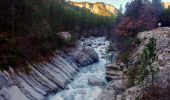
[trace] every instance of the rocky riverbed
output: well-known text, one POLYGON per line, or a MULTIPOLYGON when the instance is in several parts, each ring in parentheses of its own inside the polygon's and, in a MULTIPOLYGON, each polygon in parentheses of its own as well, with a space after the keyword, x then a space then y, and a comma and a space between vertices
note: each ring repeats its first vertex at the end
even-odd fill
POLYGON ((54 53, 54 56, 47 62, 43 62, 39 64, 28 64, 29 68, 31 69, 29 73, 19 72, 14 71, 11 67, 9 71, 0 71, 0 100, 42 100, 46 99, 53 100, 93 100, 97 99, 102 92, 102 90, 107 83, 105 79, 106 71, 105 65, 110 62, 110 56, 116 56, 117 53, 109 53, 107 52, 110 42, 105 39, 105 37, 94 38, 93 36, 89 38, 83 38, 78 41, 78 45, 74 48, 70 49, 67 48, 63 51, 59 51, 58 53, 54 53), (54 93, 58 93, 55 96, 54 93))
MULTIPOLYGON (((102 93, 102 89, 104 88, 107 83, 106 79, 105 81, 105 76, 106 72, 105 65, 108 63, 110 63, 110 59, 109 58, 110 54, 106 52, 107 50, 108 45, 109 47, 110 42, 108 41, 103 37, 99 38, 95 38, 91 37, 92 38, 85 39, 81 39, 81 41, 79 41, 81 47, 89 47, 93 48, 95 52, 99 55, 99 60, 98 62, 80 69, 79 73, 74 77, 74 81, 67 85, 67 89, 64 90, 53 95, 49 96, 49 100, 97 100, 97 99, 100 95, 102 93)), ((117 52, 113 53, 116 54, 116 53, 117 52)))

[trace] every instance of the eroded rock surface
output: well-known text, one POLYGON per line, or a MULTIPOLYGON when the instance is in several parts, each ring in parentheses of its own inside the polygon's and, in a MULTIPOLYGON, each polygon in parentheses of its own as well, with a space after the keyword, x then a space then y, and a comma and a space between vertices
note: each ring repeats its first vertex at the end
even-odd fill
MULTIPOLYGON (((139 46, 130 54, 132 54, 130 57, 131 66, 129 66, 129 68, 136 67, 134 66, 138 63, 139 55, 142 53, 143 49, 148 42, 150 38, 154 38, 157 40, 156 43, 156 59, 154 63, 153 62, 154 66, 159 66, 160 71, 158 74, 157 80, 156 84, 162 88, 163 90, 170 91, 168 90, 170 87, 170 64, 170 28, 168 27, 161 27, 163 28, 158 28, 151 31, 147 31, 139 33, 137 36, 140 40, 141 42, 139 46)), ((106 72, 106 78, 110 81, 111 81, 103 91, 98 100, 135 100, 140 97, 141 93, 141 88, 137 87, 139 86, 135 86, 128 88, 126 88, 124 79, 126 79, 126 77, 123 73, 124 71, 122 72, 122 64, 119 65, 115 64, 110 64, 106 66, 107 71, 106 72)), ((166 97, 159 97, 158 100, 169 100, 169 96, 164 96, 166 97)), ((123 69, 123 70, 127 70, 125 69, 127 68, 123 69)))
POLYGON ((88 47, 89 48, 85 47, 82 49, 74 49, 70 51, 70 52, 66 54, 62 52, 59 54, 55 54, 55 56, 51 58, 50 62, 43 62, 39 64, 32 64, 28 65, 31 70, 28 74, 21 72, 15 72, 11 67, 9 71, 4 71, 0 72, 0 100, 44 100, 46 96, 50 93, 59 91, 65 88, 66 84, 72 80, 73 80, 73 76, 76 74, 79 69, 79 67, 85 66, 93 63, 98 61, 98 56, 96 52, 92 49, 88 47))

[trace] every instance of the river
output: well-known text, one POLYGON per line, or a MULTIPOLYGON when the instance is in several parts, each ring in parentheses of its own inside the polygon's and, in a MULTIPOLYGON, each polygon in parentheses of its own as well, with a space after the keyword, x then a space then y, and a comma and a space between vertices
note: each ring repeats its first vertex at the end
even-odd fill
POLYGON ((92 48, 98 53, 99 57, 99 62, 93 64, 80 69, 80 70, 75 76, 73 81, 67 85, 68 89, 62 91, 55 94, 56 95, 49 96, 48 100, 96 100, 96 99, 100 94, 102 91, 103 86, 101 86, 89 85, 89 79, 92 78, 96 78, 103 82, 103 83, 107 83, 107 81, 105 79, 105 71, 106 73, 105 64, 108 63, 109 63, 108 57, 108 53, 106 53, 106 49, 110 44, 109 40, 108 42, 104 37, 100 37, 98 38, 90 38, 84 39, 84 40, 80 42, 80 46, 82 46, 85 44, 90 43, 87 45, 91 45, 92 48), (92 42, 89 42, 90 41, 92 42))

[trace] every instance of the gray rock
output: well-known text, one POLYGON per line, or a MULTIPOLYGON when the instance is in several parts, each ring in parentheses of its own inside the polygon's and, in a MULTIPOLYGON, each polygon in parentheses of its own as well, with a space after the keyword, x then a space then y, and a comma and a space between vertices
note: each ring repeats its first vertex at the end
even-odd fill
POLYGON ((90 77, 88 80, 88 84, 94 86, 104 86, 105 84, 106 83, 102 80, 94 76, 90 77))
POLYGON ((0 74, 0 89, 4 87, 8 87, 10 84, 8 79, 1 73, 0 74))
POLYGON ((56 34, 62 39, 67 40, 71 38, 71 34, 68 32, 61 32, 56 34))
POLYGON ((83 48, 83 52, 90 55, 90 56, 93 60, 94 62, 98 62, 99 61, 99 57, 97 53, 95 52, 93 48, 88 47, 84 47, 86 48, 83 48))
POLYGON ((114 70, 117 71, 115 70, 120 70, 120 66, 113 64, 108 64, 107 66, 106 64, 106 69, 114 70))
POLYGON ((99 57, 98 54, 94 51, 95 50, 90 47, 85 47, 81 49, 81 50, 74 53, 74 57, 73 57, 75 61, 78 65, 82 67, 86 66, 95 62, 98 62, 99 61, 99 57))

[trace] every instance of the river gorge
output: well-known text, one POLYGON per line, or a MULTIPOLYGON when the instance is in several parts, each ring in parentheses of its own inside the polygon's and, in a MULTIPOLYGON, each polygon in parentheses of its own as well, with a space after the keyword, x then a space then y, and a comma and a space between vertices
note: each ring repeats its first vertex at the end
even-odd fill
MULTIPOLYGON (((131 67, 135 67, 136 62, 138 62, 138 58, 147 42, 151 37, 157 38, 156 51, 157 58, 154 66, 160 66, 161 70, 158 74, 159 76, 157 82, 162 89, 169 87, 168 83, 170 78, 169 71, 169 62, 170 58, 169 53, 169 36, 170 28, 165 27, 163 28, 158 28, 152 31, 148 31, 139 33, 137 37, 142 42, 138 46, 137 50, 132 51, 130 58, 130 62, 133 62, 130 68, 126 68, 125 64, 117 62, 119 58, 117 55, 119 51, 114 47, 112 47, 112 50, 109 50, 110 44, 115 45, 103 37, 96 37, 82 38, 78 40, 75 48, 66 48, 66 49, 54 54, 48 62, 44 62, 36 64, 28 64, 28 67, 31 69, 29 73, 18 72, 11 68, 7 71, 6 70, 0 71, 0 100, 123 100, 134 100, 141 95, 141 89, 138 85, 131 86, 128 78, 126 75, 128 71, 131 67)), ((168 98, 168 99, 158 99, 161 100, 169 100, 169 96, 168 94, 167 97, 159 97, 162 98, 168 98)), ((133 70, 132 75, 136 75, 133 70)), ((165 93, 170 93, 164 90, 165 93)))

